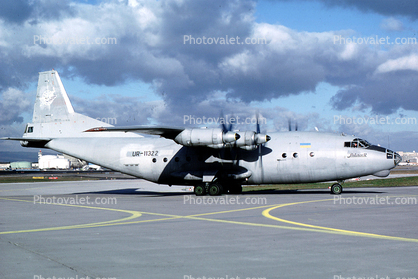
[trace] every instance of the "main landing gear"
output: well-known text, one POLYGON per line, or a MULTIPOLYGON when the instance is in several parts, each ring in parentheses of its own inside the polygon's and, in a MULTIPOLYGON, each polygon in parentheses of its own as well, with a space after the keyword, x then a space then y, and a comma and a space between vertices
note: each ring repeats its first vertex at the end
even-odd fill
POLYGON ((216 196, 220 195, 224 193, 237 194, 241 194, 242 192, 242 186, 238 184, 237 185, 225 186, 218 182, 210 182, 212 183, 207 183, 204 185, 196 185, 194 188, 194 192, 196 196, 203 196, 207 194, 211 196, 216 196))
POLYGON ((337 195, 341 194, 343 189, 342 185, 340 183, 336 183, 334 184, 330 187, 330 189, 332 194, 337 195))

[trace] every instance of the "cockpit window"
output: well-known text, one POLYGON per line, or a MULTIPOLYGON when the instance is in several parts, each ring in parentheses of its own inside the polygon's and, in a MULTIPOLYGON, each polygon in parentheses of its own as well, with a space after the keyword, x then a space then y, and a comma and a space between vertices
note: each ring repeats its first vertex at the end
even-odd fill
POLYGON ((30 133, 34 132, 33 131, 33 126, 32 126, 28 127, 28 128, 27 132, 30 133))
POLYGON ((365 140, 357 138, 356 137, 353 141, 349 142, 344 142, 344 147, 359 148, 367 148, 372 145, 371 144, 365 140))

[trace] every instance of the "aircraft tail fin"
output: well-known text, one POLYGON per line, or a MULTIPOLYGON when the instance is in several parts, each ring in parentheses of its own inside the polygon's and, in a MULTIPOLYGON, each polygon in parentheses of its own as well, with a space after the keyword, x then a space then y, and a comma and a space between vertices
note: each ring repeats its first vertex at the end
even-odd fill
POLYGON ((109 124, 75 112, 57 71, 53 70, 52 71, 40 72, 38 82, 37 95, 34 107, 32 123, 27 124, 23 137, 31 139, 49 139, 64 137, 75 137, 82 136, 83 131, 99 126, 104 127, 109 127, 114 126, 109 124))
POLYGON ((54 70, 48 71, 39 73, 38 85, 37 90, 37 95, 35 103, 32 123, 42 123, 60 121, 68 121, 74 112, 74 110, 69 99, 58 73, 54 70))

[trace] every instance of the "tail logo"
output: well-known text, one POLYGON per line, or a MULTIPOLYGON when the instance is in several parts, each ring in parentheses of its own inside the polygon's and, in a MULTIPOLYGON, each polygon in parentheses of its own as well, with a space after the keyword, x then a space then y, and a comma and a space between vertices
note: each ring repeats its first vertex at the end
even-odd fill
POLYGON ((50 108, 50 106, 55 99, 56 99, 57 95, 54 86, 51 91, 48 86, 42 94, 42 98, 41 96, 40 101, 41 108, 45 108, 46 107, 50 108))

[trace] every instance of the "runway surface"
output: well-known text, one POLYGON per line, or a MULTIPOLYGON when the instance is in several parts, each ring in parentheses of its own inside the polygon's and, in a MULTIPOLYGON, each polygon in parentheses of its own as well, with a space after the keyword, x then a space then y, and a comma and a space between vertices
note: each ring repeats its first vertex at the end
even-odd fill
POLYGON ((176 187, 160 186, 140 180, 0 184, 0 278, 177 278, 181 279, 202 278, 334 278, 418 278, 418 187, 351 189, 346 189, 341 196, 331 196, 327 190, 278 191, 214 197, 195 197, 187 187, 176 187))

